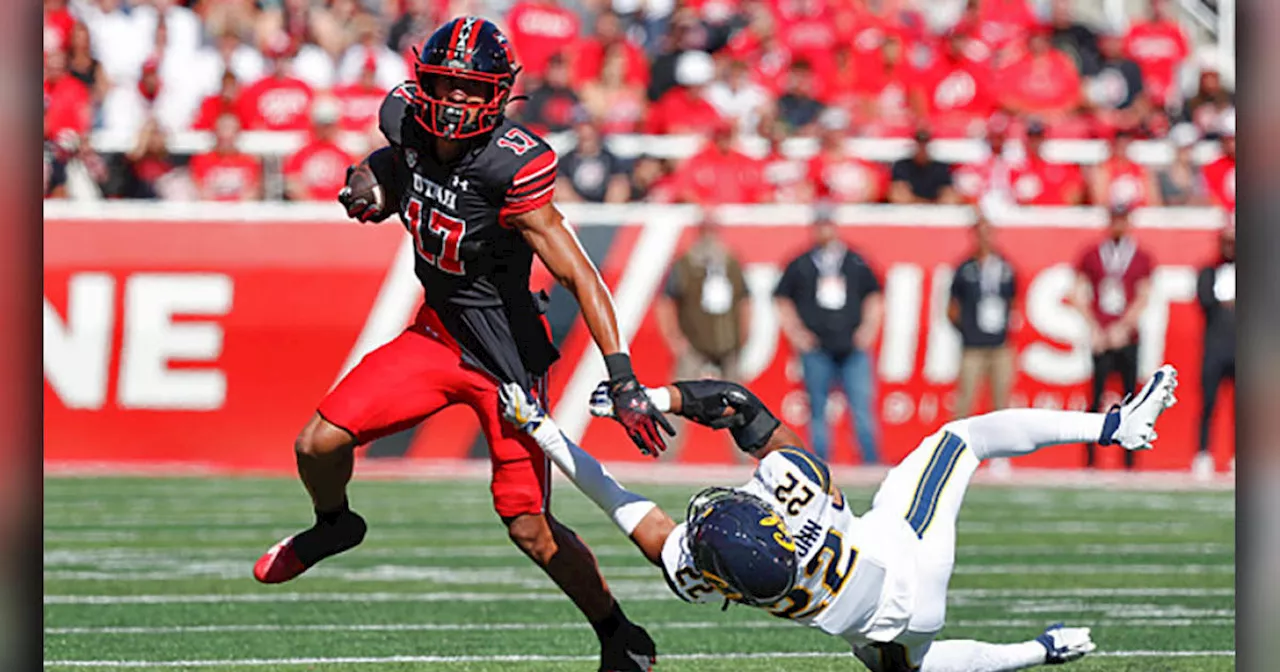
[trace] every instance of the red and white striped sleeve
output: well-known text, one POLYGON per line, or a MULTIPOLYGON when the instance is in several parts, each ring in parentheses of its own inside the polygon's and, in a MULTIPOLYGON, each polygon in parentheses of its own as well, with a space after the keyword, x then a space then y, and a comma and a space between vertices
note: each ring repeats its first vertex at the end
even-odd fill
POLYGON ((557 175, 558 158, 554 151, 548 150, 525 164, 515 175, 506 193, 500 219, 505 222, 506 218, 535 210, 552 202, 557 175))

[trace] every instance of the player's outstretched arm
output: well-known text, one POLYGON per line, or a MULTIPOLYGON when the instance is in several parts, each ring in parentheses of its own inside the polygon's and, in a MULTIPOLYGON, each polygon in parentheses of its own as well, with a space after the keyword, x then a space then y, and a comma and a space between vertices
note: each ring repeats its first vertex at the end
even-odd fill
POLYGON ((604 357, 610 378, 609 393, 619 411, 614 417, 623 425, 631 439, 643 453, 655 457, 667 447, 661 430, 674 437, 675 431, 662 414, 651 406, 634 374, 629 356, 619 330, 611 294, 574 234, 554 205, 548 204, 528 212, 507 217, 506 221, 517 228, 557 281, 576 297, 589 330, 604 357))
POLYGON ((500 390, 500 403, 504 419, 536 440, 544 452, 579 489, 611 518, 622 531, 629 536, 649 561, 661 567, 661 552, 664 544, 676 525, 669 515, 651 501, 638 494, 627 490, 593 457, 566 437, 538 402, 516 383, 506 383, 500 390))
MULTIPOLYGON (((713 429, 729 429, 740 449, 760 460, 774 450, 785 447, 804 447, 801 438, 777 419, 758 397, 739 384, 720 380, 706 379, 694 381, 681 381, 659 388, 644 388, 654 406, 661 412, 676 414, 713 429)), ((601 383, 594 392, 591 401, 591 413, 598 417, 612 417, 613 407, 607 391, 607 383, 601 383)))

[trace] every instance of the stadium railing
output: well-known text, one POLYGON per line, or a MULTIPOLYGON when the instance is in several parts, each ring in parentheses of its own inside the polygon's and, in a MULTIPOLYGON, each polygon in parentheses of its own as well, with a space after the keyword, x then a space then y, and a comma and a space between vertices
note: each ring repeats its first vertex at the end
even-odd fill
MULTIPOLYGON (((696 135, 661 135, 615 134, 606 137, 605 142, 610 151, 621 158, 633 158, 642 154, 671 159, 685 158, 697 152, 703 139, 696 135)), ((303 132, 246 131, 240 136, 241 151, 264 157, 286 157, 306 143, 307 134, 303 132)), ((1109 153, 1103 140, 1046 140, 1044 147, 1045 159, 1054 162, 1088 165, 1104 161, 1109 153)), ((910 155, 913 144, 911 139, 852 138, 847 142, 853 155, 872 161, 891 162, 910 155)), ((936 139, 930 145, 930 153, 938 160, 949 163, 967 163, 983 160, 989 153, 987 142, 975 139, 936 139)), ((1149 165, 1166 165, 1172 161, 1175 149, 1168 140, 1135 141, 1131 147, 1131 156, 1136 162, 1149 165)), ((213 146, 213 135, 207 132, 188 131, 172 134, 168 141, 169 151, 176 154, 195 154, 207 151, 213 146)), ((91 146, 100 153, 121 153, 129 151, 135 143, 135 134, 99 131, 91 135, 91 146)), ((782 150, 788 157, 801 158, 812 156, 817 150, 817 141, 812 138, 795 137, 784 141, 782 150)), ((361 133, 344 132, 338 141, 351 152, 367 151, 370 135, 361 133)), ((743 151, 754 156, 764 156, 768 144, 762 137, 743 137, 740 144, 743 151)), ((566 152, 572 149, 575 140, 570 132, 548 135, 547 140, 557 151, 566 152)), ((1203 141, 1194 149, 1197 162, 1208 162, 1217 157, 1218 147, 1215 142, 1203 141)), ((1020 147, 1020 143, 1011 140, 1010 146, 1020 147)))

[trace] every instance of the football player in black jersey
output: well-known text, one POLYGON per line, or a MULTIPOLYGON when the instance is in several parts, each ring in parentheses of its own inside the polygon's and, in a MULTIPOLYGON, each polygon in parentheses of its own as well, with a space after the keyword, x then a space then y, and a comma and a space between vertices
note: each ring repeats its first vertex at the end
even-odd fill
POLYGON ((450 20, 429 37, 418 52, 414 79, 392 90, 381 107, 380 126, 389 143, 352 168, 339 199, 354 219, 377 222, 398 213, 416 248, 415 271, 425 290, 425 301, 413 325, 395 339, 370 353, 325 397, 295 443, 299 473, 312 498, 317 518, 316 525, 280 542, 257 562, 254 576, 265 584, 293 579, 320 560, 360 544, 367 526, 349 507, 346 493, 356 446, 412 426, 449 404, 466 403, 476 412, 489 443, 494 504, 515 544, 541 566, 592 622, 602 643, 602 670, 648 670, 655 657, 653 644, 643 629, 629 622, 608 590, 589 548, 548 512, 550 480, 547 459, 535 441, 503 424, 496 393, 500 383, 516 383, 530 391, 545 390, 542 379, 557 355, 542 317, 544 299, 528 290, 534 254, 577 299, 590 332, 606 359, 614 407, 629 435, 645 454, 655 455, 666 447, 659 429, 673 432, 638 384, 617 324, 611 295, 571 229, 551 202, 556 178, 556 154, 541 138, 503 115, 518 71, 508 43, 495 24, 475 16, 450 20))

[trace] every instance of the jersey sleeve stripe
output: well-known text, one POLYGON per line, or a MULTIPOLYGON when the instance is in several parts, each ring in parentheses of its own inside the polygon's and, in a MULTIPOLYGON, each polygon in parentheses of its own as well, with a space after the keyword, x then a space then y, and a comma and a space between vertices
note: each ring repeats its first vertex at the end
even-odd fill
POLYGON ((952 432, 945 432, 934 452, 928 465, 925 469, 918 484, 911 508, 906 515, 906 520, 921 539, 929 526, 936 510, 936 505, 954 468, 966 446, 965 442, 952 432))
POLYGON ((505 199, 509 202, 524 199, 531 195, 539 192, 556 183, 556 176, 553 174, 517 189, 514 189, 508 192, 505 199))
POLYGON ((520 203, 536 200, 554 189, 554 181, 550 184, 538 191, 525 196, 521 196, 516 198, 509 197, 506 202, 509 204, 520 203))
POLYGON ((790 446, 776 451, 798 468, 803 474, 821 487, 826 492, 830 493, 832 484, 828 466, 819 458, 805 450, 790 446))
POLYGON ((535 158, 519 170, 514 177, 512 183, 512 190, 535 179, 549 171, 554 171, 558 164, 558 157, 554 152, 548 151, 535 158))

